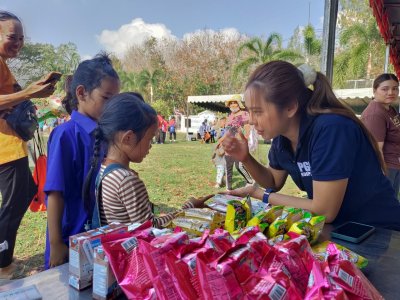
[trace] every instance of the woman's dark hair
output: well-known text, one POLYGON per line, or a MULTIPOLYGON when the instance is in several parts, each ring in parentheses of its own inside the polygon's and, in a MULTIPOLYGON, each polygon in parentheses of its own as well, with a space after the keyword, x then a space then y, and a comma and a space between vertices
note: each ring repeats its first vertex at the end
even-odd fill
POLYGON ((75 72, 71 78, 67 79, 65 85, 66 95, 62 101, 63 106, 70 115, 73 110, 77 110, 78 105, 78 101, 76 97, 76 90, 79 85, 84 86, 86 92, 90 93, 101 85, 102 80, 106 78, 113 78, 119 80, 119 77, 117 73, 114 69, 110 58, 106 53, 100 53, 93 58, 93 59, 82 61, 78 66, 75 72))
POLYGON ((395 74, 388 73, 384 73, 375 78, 375 79, 373 83, 373 89, 376 90, 382 82, 390 80, 392 80, 398 83, 399 83, 399 81, 395 74))
POLYGON ((305 86, 303 73, 293 65, 284 61, 272 61, 258 67, 251 75, 246 85, 246 90, 250 90, 261 95, 265 101, 270 102, 276 105, 278 109, 282 109, 297 100, 299 104, 299 111, 306 111, 309 115, 327 114, 331 113, 341 115, 350 119, 357 123, 368 138, 373 148, 380 163, 382 169, 385 173, 386 167, 382 155, 374 138, 361 121, 357 117, 352 110, 340 102, 336 97, 327 78, 321 72, 316 72, 316 79, 313 85, 313 91, 305 86))
POLYGON ((95 138, 93 156, 90 169, 84 183, 83 190, 83 198, 85 203, 85 207, 88 211, 90 208, 90 187, 94 173, 98 166, 101 146, 103 145, 108 146, 114 143, 115 136, 118 132, 132 130, 135 134, 138 142, 142 139, 148 129, 155 124, 157 124, 157 113, 151 106, 143 101, 143 97, 137 93, 122 93, 112 97, 105 105, 103 112, 98 121, 98 126, 95 131, 95 138))
POLYGON ((20 19, 15 15, 11 13, 6 11, 0 10, 0 22, 2 21, 15 20, 21 23, 22 23, 20 19))

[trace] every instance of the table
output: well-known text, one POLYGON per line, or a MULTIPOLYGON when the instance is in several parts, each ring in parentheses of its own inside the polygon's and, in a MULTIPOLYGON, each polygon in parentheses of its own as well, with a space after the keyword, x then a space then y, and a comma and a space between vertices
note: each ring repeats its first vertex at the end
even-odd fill
POLYGON ((68 270, 69 266, 68 263, 52 269, 44 271, 28 277, 22 279, 16 280, 6 285, 0 286, 0 292, 18 288, 32 285, 36 285, 37 288, 43 299, 43 300, 50 299, 55 299, 59 300, 68 299, 72 300, 79 299, 92 299, 92 289, 91 287, 87 289, 80 292, 73 288, 69 286, 68 281, 68 270))
MULTIPOLYGON (((377 228, 375 233, 359 244, 355 244, 337 239, 331 239, 333 241, 348 248, 365 257, 369 260, 368 266, 363 271, 366 276, 386 299, 399 299, 400 288, 396 285, 400 283, 400 232, 377 228)), ((0 286, 0 291, 4 291, 17 288, 31 285, 35 285, 44 299, 55 299, 59 300, 68 299, 91 299, 92 289, 91 287, 80 292, 76 290, 68 285, 68 263, 53 269, 45 271, 23 279, 20 279, 6 285, 0 286)), ((329 240, 333 225, 326 224, 320 237, 320 241, 329 240)))
POLYGON ((367 258, 369 262, 366 268, 363 269, 363 272, 385 299, 389 300, 394 299, 400 299, 400 289, 398 285, 400 282, 400 232, 378 228, 376 230, 370 237, 358 244, 356 244, 337 239, 330 238, 330 233, 334 227, 331 224, 326 224, 321 235, 321 241, 328 239, 346 247, 351 250, 367 258))

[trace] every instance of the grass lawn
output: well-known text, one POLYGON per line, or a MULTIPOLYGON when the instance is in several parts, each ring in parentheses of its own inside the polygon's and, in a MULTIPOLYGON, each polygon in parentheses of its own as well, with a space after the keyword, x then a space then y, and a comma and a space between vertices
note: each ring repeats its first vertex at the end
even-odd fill
MULTIPOLYGON (((184 134, 178 134, 178 142, 171 144, 153 145, 150 153, 141 164, 132 165, 146 184, 150 198, 157 206, 157 212, 167 212, 178 207, 190 196, 201 196, 217 192, 219 190, 214 188, 216 172, 211 160, 211 156, 213 144, 201 144, 197 142, 184 142, 184 134)), ((42 270, 44 261, 43 256, 45 244, 46 213, 33 213, 28 210, 19 229, 15 253, 16 261, 20 266, 18 277, 25 277, 42 270)), ((265 164, 269 145, 261 144, 254 156, 265 164)), ((289 178, 282 192, 293 195, 299 195, 299 190, 289 178)), ((234 188, 244 186, 244 180, 235 169, 234 174, 234 188)))

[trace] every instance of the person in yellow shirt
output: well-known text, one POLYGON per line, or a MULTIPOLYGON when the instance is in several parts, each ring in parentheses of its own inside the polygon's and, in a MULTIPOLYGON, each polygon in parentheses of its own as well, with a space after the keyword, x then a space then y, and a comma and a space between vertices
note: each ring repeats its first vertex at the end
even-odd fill
POLYGON ((45 84, 45 80, 41 80, 30 85, 26 89, 22 90, 9 69, 6 62, 9 59, 17 57, 24 43, 24 35, 21 21, 14 14, 4 11, 0 11, 0 190, 2 198, 0 210, 0 243, 7 241, 8 245, 8 249, 4 251, 0 252, 0 279, 11 279, 16 266, 12 261, 17 231, 21 221, 29 205, 32 198, 36 192, 36 188, 29 167, 27 153, 27 145, 10 127, 4 118, 12 109, 16 105, 30 98, 43 98, 51 95, 54 91, 54 82, 45 84))

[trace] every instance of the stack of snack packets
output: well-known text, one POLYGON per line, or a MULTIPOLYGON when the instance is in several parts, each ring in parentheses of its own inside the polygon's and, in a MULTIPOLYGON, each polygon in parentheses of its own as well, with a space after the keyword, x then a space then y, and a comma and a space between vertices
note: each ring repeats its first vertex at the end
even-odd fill
POLYGON ((224 226, 225 214, 208 208, 198 209, 200 208, 191 208, 185 210, 181 215, 172 220, 169 226, 173 228, 178 227, 191 234, 198 236, 202 235, 208 230, 212 232, 216 229, 224 226))
MULTIPOLYGON (((244 200, 242 199, 244 198, 235 196, 222 194, 217 194, 214 196, 209 200, 206 203, 208 207, 214 210, 219 211, 226 214, 227 210, 228 201, 235 200, 244 200)), ((252 215, 253 216, 259 212, 262 211, 266 210, 269 206, 270 205, 266 204, 259 200, 251 199, 249 196, 250 200, 250 203, 252 215)))

